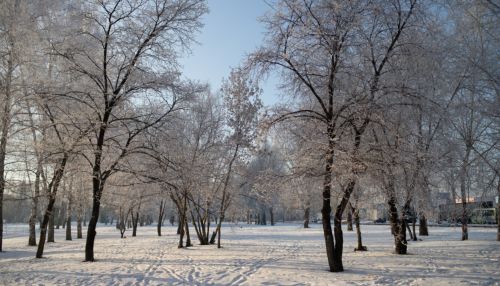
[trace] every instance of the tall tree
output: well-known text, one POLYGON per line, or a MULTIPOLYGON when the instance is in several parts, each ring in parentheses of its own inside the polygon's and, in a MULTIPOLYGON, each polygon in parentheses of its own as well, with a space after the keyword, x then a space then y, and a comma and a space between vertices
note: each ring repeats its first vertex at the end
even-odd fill
POLYGON ((178 75, 176 57, 178 50, 186 47, 193 39, 194 32, 201 27, 200 18, 207 10, 204 0, 181 0, 129 1, 116 0, 112 1, 99 1, 85 4, 79 14, 83 16, 80 27, 69 35, 72 40, 55 47, 56 54, 66 60, 74 73, 88 82, 75 91, 71 96, 85 108, 88 120, 96 129, 89 141, 91 153, 86 156, 92 168, 93 196, 92 212, 88 227, 85 251, 85 261, 94 261, 94 246, 101 199, 107 179, 118 170, 120 161, 131 153, 135 145, 135 139, 145 130, 156 125, 170 112, 175 110, 178 97, 178 75), (139 102, 148 103, 155 103, 160 106, 158 110, 152 110, 144 104, 140 107, 139 102), (116 137, 118 128, 125 130, 124 135, 116 137))
POLYGON ((227 114, 227 125, 230 130, 227 142, 229 148, 232 152, 229 159, 221 190, 221 199, 220 203, 218 223, 216 231, 218 233, 217 242, 218 249, 221 247, 221 225, 224 220, 226 211, 232 198, 228 191, 233 173, 234 165, 240 153, 243 149, 251 147, 256 133, 258 111, 262 106, 259 96, 262 92, 256 83, 249 79, 247 74, 235 68, 231 73, 227 81, 225 81, 221 89, 227 114))
POLYGON ((400 41, 406 34, 416 1, 391 1, 385 5, 375 4, 369 1, 341 2, 306 0, 308 1, 283 0, 276 3, 275 12, 264 19, 268 32, 267 44, 252 55, 250 60, 266 71, 270 69, 278 69, 286 73, 287 89, 293 96, 303 98, 308 108, 293 109, 281 114, 276 121, 291 119, 302 119, 318 121, 325 135, 323 141, 318 150, 324 152, 324 172, 322 220, 326 249, 330 271, 339 272, 344 270, 342 261, 343 239, 341 224, 342 216, 355 186, 356 177, 363 168, 358 159, 362 136, 371 120, 372 108, 384 91, 380 86, 386 68, 392 57, 401 45, 400 41), (338 142, 348 125, 351 130, 352 142, 350 165, 351 173, 342 192, 341 199, 335 209, 333 234, 330 218, 331 212, 332 173, 335 166, 335 150, 339 148, 338 142), (349 76, 362 65, 367 65, 357 77, 349 76), (355 48, 362 47, 360 51, 355 48))

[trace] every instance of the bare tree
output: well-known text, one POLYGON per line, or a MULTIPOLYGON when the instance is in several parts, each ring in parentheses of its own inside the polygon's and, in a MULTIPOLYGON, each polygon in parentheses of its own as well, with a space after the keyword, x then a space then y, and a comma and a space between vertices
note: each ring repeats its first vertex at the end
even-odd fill
POLYGON ((227 192, 233 172, 233 166, 237 159, 239 154, 243 149, 251 147, 254 136, 256 132, 257 120, 257 114, 262 105, 260 98, 261 91, 257 85, 248 78, 248 75, 239 70, 233 70, 221 89, 224 97, 224 101, 227 112, 227 126, 231 129, 231 133, 228 137, 228 144, 230 149, 235 148, 227 165, 227 169, 221 189, 222 194, 220 205, 218 222, 216 232, 218 233, 217 244, 219 249, 221 246, 220 240, 221 238, 221 225, 225 217, 225 213, 231 201, 231 195, 227 192))
POLYGON ((3 197, 6 183, 5 172, 5 163, 7 150, 7 146, 13 113, 13 109, 15 86, 16 70, 20 63, 18 47, 19 43, 16 29, 20 23, 18 20, 20 9, 20 2, 5 1, 0 4, 0 62, 0 98, 2 103, 0 107, 0 174, 0 253, 3 249, 3 197))
POLYGON ((170 112, 176 109, 178 91, 176 86, 178 75, 175 55, 178 49, 187 47, 197 29, 201 26, 199 19, 206 11, 206 6, 203 0, 125 1, 118 0, 107 2, 86 3, 81 12, 83 16, 81 28, 71 33, 72 41, 54 47, 57 56, 64 58, 70 66, 72 71, 86 80, 87 84, 74 91, 70 97, 79 103, 87 110, 88 120, 95 129, 94 135, 89 141, 91 148, 86 157, 92 168, 93 192, 93 200, 92 213, 88 228, 85 252, 85 261, 94 261, 94 245, 101 198, 108 178, 117 171, 120 161, 136 149, 135 139, 145 130, 157 124, 170 112), (149 102, 161 105, 157 111, 131 103, 132 98, 142 97, 143 102, 149 102), (122 136, 116 138, 117 128, 123 128, 126 133, 122 136))
POLYGON ((342 257, 343 239, 341 220, 355 186, 356 177, 362 169, 358 155, 361 144, 361 138, 372 118, 372 104, 384 93, 380 85, 385 70, 407 29, 409 20, 414 11, 416 1, 394 1, 385 6, 361 1, 345 3, 336 3, 325 1, 296 1, 290 0, 279 2, 276 6, 277 13, 264 20, 268 27, 268 45, 259 50, 251 56, 251 61, 266 69, 282 69, 288 79, 286 88, 294 94, 304 97, 310 108, 289 111, 280 115, 276 121, 297 118, 317 121, 321 125, 326 136, 320 149, 324 152, 325 165, 322 218, 326 249, 330 271, 335 272, 343 271, 342 257), (330 215, 331 211, 332 174, 335 163, 335 151, 338 147, 337 143, 347 126, 352 127, 351 174, 345 185, 341 199, 335 210, 334 233, 332 231, 330 215), (348 76, 359 67, 359 60, 352 52, 355 46, 361 46, 358 56, 362 58, 368 55, 366 63, 369 74, 361 73, 360 81, 348 76), (364 112, 367 116, 358 116, 364 112))

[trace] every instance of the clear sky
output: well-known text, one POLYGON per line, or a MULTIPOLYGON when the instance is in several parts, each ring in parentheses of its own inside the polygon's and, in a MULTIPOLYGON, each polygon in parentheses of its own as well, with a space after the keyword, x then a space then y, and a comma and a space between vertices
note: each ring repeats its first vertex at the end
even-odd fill
MULTIPOLYGON (((220 88, 222 78, 227 77, 232 67, 236 67, 244 60, 245 56, 255 50, 262 42, 264 34, 264 25, 257 20, 271 8, 262 0, 208 0, 210 12, 202 20, 205 26, 195 38, 200 44, 192 44, 192 53, 181 59, 185 76, 189 78, 209 83, 214 91, 220 88)), ((277 102, 276 78, 272 77, 261 87, 263 91, 263 102, 267 105, 277 102)))

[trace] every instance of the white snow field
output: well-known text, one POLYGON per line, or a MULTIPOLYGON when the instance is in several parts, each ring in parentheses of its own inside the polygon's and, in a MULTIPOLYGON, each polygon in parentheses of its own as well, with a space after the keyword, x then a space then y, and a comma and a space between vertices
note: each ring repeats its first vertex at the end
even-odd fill
POLYGON ((64 229, 56 230, 56 243, 47 244, 44 259, 34 259, 35 248, 27 246, 26 231, 7 225, 7 231, 11 230, 4 242, 6 252, 0 253, 0 284, 7 285, 500 285, 500 242, 495 241, 496 228, 470 228, 470 241, 460 241, 460 227, 430 227, 430 237, 422 237, 423 241, 409 243, 409 256, 392 255, 393 241, 388 225, 363 225, 364 243, 368 248, 369 252, 354 252, 355 232, 345 232, 344 259, 345 273, 328 273, 321 226, 316 224, 310 229, 302 229, 298 223, 273 226, 258 226, 242 224, 223 226, 223 249, 218 249, 214 246, 200 246, 194 237, 195 246, 187 249, 178 249, 174 227, 163 227, 163 237, 157 237, 155 227, 139 227, 137 237, 130 237, 131 232, 127 231, 125 239, 119 239, 119 232, 112 226, 99 226, 95 252, 97 261, 93 263, 82 262, 85 240, 64 241, 64 229))

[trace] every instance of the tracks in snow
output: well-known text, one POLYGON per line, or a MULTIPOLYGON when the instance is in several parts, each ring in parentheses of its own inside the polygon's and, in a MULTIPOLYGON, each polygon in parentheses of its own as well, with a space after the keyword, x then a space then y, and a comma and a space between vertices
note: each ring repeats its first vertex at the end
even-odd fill
POLYGON ((278 242, 275 246, 271 246, 267 248, 264 256, 260 257, 255 257, 251 259, 239 259, 235 262, 233 271, 236 272, 235 277, 228 283, 231 285, 240 285, 246 283, 252 275, 259 271, 262 268, 273 263, 276 263, 281 260, 288 258, 292 259, 296 257, 301 248, 297 242, 294 242, 292 245, 286 244, 282 242, 278 242))
MULTIPOLYGON (((176 285, 236 285, 249 284, 251 276, 267 266, 274 266, 285 260, 294 260, 302 248, 298 242, 292 241, 273 241, 257 247, 265 247, 265 252, 250 249, 235 245, 229 245, 222 249, 217 249, 212 246, 195 247, 188 249, 175 249, 171 243, 159 239, 158 241, 139 250, 142 254, 136 259, 135 267, 126 271, 130 274, 135 273, 136 280, 130 285, 159 285, 163 284, 176 285), (219 258, 221 252, 241 253, 240 258, 229 260, 219 258)), ((115 283, 120 281, 113 279, 115 283)))

